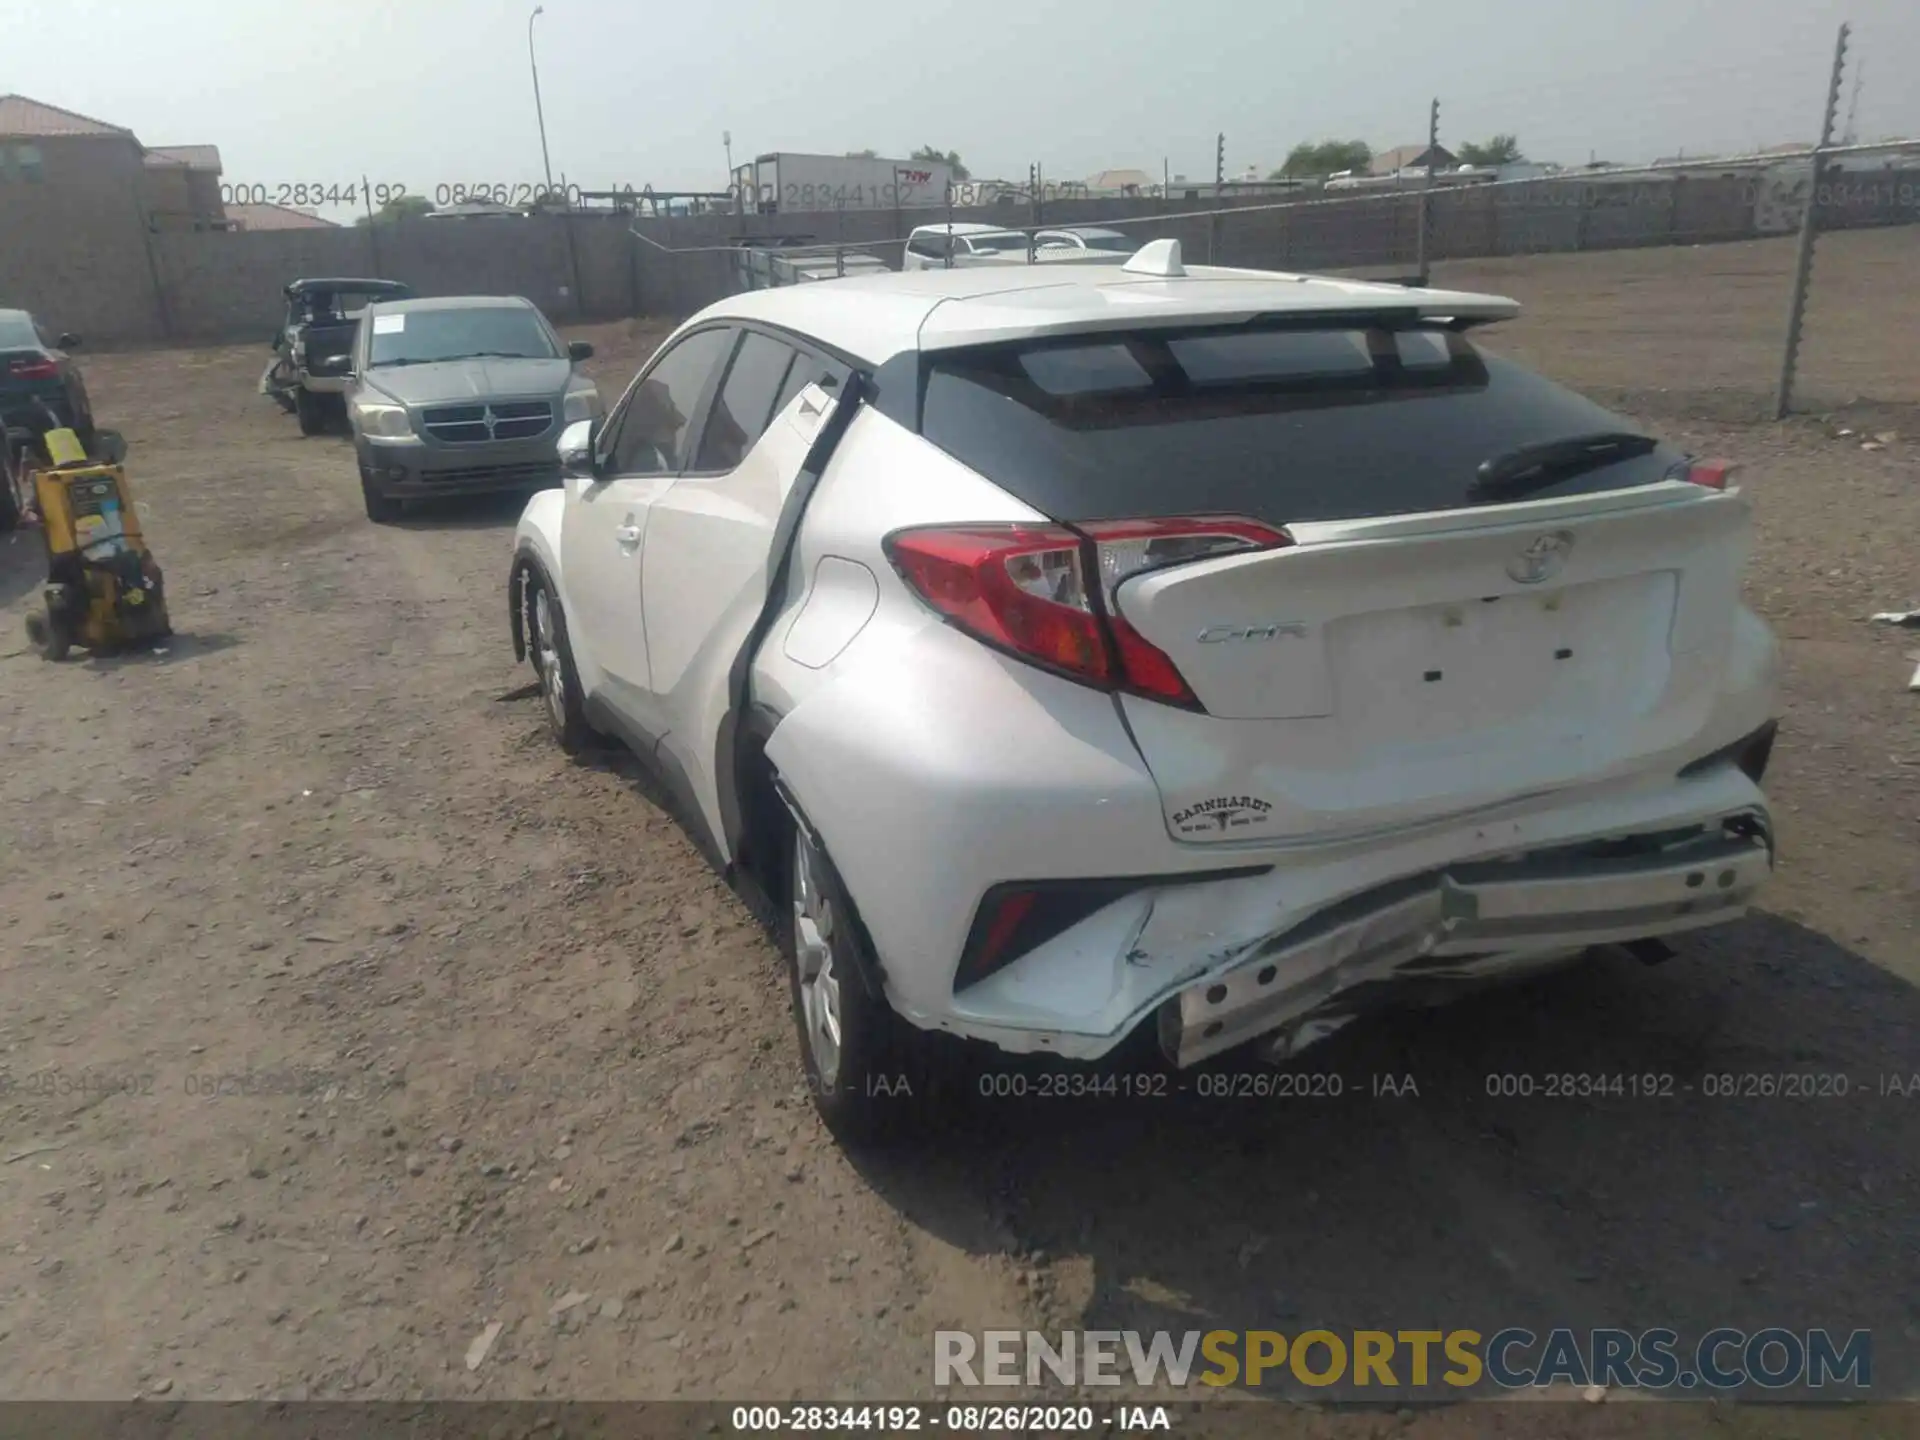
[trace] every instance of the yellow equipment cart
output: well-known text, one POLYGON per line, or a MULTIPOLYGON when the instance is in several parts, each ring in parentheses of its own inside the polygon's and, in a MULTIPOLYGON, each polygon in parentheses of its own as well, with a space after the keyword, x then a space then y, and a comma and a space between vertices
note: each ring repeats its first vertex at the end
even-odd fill
POLYGON ((123 467, 125 442, 113 432, 99 431, 96 456, 89 456, 72 430, 52 428, 42 435, 43 456, 29 454, 25 461, 26 492, 39 521, 47 552, 47 577, 41 609, 27 616, 27 632, 36 649, 48 660, 62 661, 76 645, 97 655, 171 635, 161 570, 144 541, 138 513, 123 467))

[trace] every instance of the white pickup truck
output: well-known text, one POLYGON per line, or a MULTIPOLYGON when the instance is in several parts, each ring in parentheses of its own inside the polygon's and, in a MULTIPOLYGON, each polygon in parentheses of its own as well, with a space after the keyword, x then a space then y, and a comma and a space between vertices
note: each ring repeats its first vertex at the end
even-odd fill
POLYGON ((1097 227, 1066 227, 1036 231, 1031 237, 1024 231, 974 222, 956 222, 919 226, 909 234, 902 269, 913 270, 972 267, 982 265, 1085 263, 1117 264, 1138 250, 1140 243, 1114 230, 1097 227))

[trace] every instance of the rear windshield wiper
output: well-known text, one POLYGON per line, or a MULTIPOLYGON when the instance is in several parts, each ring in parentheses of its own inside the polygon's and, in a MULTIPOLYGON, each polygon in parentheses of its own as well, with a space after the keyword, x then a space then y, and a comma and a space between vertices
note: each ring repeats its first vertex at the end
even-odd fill
POLYGON ((1654 438, 1631 432, 1596 432, 1518 448, 1487 460, 1479 466, 1468 494, 1475 499, 1511 498, 1544 487, 1557 480, 1606 465, 1652 453, 1659 444, 1654 438))

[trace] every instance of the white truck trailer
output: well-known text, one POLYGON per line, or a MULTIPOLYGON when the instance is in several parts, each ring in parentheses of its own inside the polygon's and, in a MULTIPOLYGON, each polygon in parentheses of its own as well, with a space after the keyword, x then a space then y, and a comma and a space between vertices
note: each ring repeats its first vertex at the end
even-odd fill
POLYGON ((759 213, 815 213, 839 210, 883 210, 945 206, 952 170, 946 162, 786 153, 764 154, 736 169, 734 178, 750 209, 759 213))

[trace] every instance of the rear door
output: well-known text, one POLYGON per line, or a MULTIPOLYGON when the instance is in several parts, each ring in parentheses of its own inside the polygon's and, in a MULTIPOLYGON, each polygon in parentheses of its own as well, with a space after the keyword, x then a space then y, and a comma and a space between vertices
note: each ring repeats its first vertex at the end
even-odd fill
POLYGON ((1325 321, 1318 325, 1090 337, 941 357, 929 375, 922 433, 1030 504, 1062 522, 1235 515, 1285 529, 1294 543, 1145 571, 1119 584, 1112 598, 1120 618, 1173 661, 1200 704, 1197 711, 1128 695, 1117 702, 1160 789, 1169 833, 1196 844, 1281 839, 1397 827, 1641 769, 1649 756, 1685 743, 1705 717, 1736 608, 1748 521, 1744 501, 1667 478, 1680 456, 1647 440, 1504 487, 1480 479, 1480 465, 1544 443, 1633 430, 1629 423, 1442 330, 1325 321))
POLYGON ((652 509, 643 585, 654 703, 663 719, 665 742, 690 777, 715 835, 725 834, 713 781, 714 749, 719 726, 729 704, 728 673, 766 601, 773 540, 787 497, 815 439, 838 403, 834 397, 848 374, 846 367, 785 334, 749 329, 738 346, 708 412, 703 434, 689 468, 652 509))

